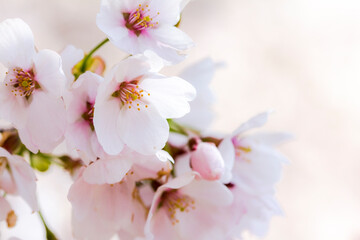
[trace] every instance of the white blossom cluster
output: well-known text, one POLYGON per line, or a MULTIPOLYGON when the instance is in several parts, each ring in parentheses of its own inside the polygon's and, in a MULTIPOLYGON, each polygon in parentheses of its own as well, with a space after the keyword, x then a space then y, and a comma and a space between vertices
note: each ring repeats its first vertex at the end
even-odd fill
POLYGON ((163 75, 159 72, 164 66, 178 63, 186 57, 183 52, 194 45, 190 37, 179 29, 180 15, 188 0, 102 0, 100 11, 97 16, 97 25, 108 37, 87 54, 71 45, 59 54, 49 49, 39 50, 35 47, 33 34, 29 26, 21 19, 8 19, 0 23, 0 61, 7 69, 6 76, 0 83, 0 118, 10 122, 14 128, 1 130, 0 151, 0 221, 6 221, 9 228, 16 224, 17 212, 7 199, 7 195, 19 195, 25 200, 34 212, 38 211, 35 170, 46 171, 51 163, 56 162, 73 176, 74 182, 67 196, 72 206, 72 226, 75 239, 106 240, 116 235, 122 240, 219 240, 240 238, 245 231, 260 236, 266 234, 271 217, 282 213, 274 196, 274 186, 280 177, 283 163, 288 160, 273 148, 288 139, 289 135, 281 133, 262 133, 248 134, 249 130, 260 127, 266 123, 269 113, 262 113, 250 119, 229 135, 217 136, 206 134, 214 117, 211 107, 215 100, 209 86, 218 64, 207 58, 184 70, 180 77, 163 75), (130 55, 104 74, 105 64, 100 56, 92 56, 94 52, 108 41, 130 55), (56 156, 51 152, 62 142, 66 143, 68 155, 56 156))

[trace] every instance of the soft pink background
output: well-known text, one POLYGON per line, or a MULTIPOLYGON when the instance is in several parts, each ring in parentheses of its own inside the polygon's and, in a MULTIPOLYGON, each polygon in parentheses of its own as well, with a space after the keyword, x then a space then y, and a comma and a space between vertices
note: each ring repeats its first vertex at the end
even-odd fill
MULTIPOLYGON (((360 1, 354 0, 196 0, 187 7, 184 13, 181 28, 193 38, 197 46, 191 50, 187 61, 165 71, 174 74, 196 60, 209 56, 218 61, 227 61, 227 67, 218 72, 212 86, 216 93, 218 101, 215 107, 218 116, 213 129, 228 132, 253 115, 267 109, 276 109, 265 129, 292 132, 295 136, 295 140, 281 147, 292 163, 285 167, 282 181, 278 185, 278 198, 284 210, 285 216, 273 218, 266 240, 360 240, 360 69, 360 1)), ((95 26, 95 17, 99 7, 99 0, 14 0, 10 1, 0 0, 0 21, 10 17, 21 17, 32 27, 38 49, 48 48, 60 51, 65 45, 70 43, 88 50, 103 39, 105 35, 95 26)), ((40 204, 50 225, 61 239, 71 239, 69 203, 65 199, 71 179, 63 172, 54 166, 48 175, 38 175, 40 204)), ((17 236, 27 240, 44 238, 38 216, 26 214, 19 217, 18 226, 9 232, 1 223, 2 238, 17 236)), ((100 52, 110 67, 126 55, 108 43, 100 52)))

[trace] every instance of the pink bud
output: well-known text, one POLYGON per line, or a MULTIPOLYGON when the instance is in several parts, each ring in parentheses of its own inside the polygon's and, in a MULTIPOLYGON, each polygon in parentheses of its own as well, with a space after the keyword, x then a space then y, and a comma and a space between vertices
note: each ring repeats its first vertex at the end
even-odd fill
POLYGON ((224 172, 225 167, 224 165, 224 161, 219 151, 216 146, 212 143, 208 143, 200 142, 197 146, 195 151, 191 152, 191 165, 193 170, 198 172, 204 179, 209 180, 217 180, 221 178, 224 172))

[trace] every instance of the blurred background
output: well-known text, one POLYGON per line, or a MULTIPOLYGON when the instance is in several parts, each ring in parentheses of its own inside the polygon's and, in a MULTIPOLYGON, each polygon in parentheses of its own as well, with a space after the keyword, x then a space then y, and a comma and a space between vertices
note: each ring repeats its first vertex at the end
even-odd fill
MULTIPOLYGON (((360 240, 360 40, 360 1, 353 0, 195 0, 184 10, 181 28, 196 41, 196 47, 190 50, 188 60, 164 71, 168 74, 175 74, 192 63, 209 56, 216 61, 225 61, 228 66, 218 71, 212 83, 212 87, 218 97, 215 108, 218 117, 212 126, 215 131, 229 132, 253 115, 268 109, 275 110, 264 130, 291 132, 296 138, 279 149, 292 161, 284 169, 283 177, 277 186, 277 197, 284 211, 284 216, 273 218, 266 240, 360 240)), ((14 0, 10 1, 0 0, 0 21, 12 17, 19 17, 25 20, 33 30, 38 49, 49 48, 60 52, 68 43, 88 51, 106 37, 95 25, 95 17, 99 9, 100 0, 14 0)), ((66 196, 71 180, 67 173, 53 166, 48 174, 38 174, 38 188, 40 205, 50 226, 60 239, 72 239, 70 225, 70 209, 66 196)), ((17 227, 9 231, 2 222, 0 226, 1 239, 16 236, 22 239, 42 239, 44 235, 39 217, 29 213, 19 216, 17 227)), ((127 55, 108 43, 98 53, 103 56, 109 67, 127 55)), ((30 211, 24 206, 24 211, 30 211)))

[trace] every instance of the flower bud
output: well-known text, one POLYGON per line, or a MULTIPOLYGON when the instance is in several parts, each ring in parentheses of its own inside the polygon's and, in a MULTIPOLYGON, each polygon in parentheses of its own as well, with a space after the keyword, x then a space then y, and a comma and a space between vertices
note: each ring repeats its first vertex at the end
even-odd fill
POLYGON ((224 161, 220 153, 215 144, 209 143, 200 142, 196 147, 196 148, 191 154, 191 165, 193 170, 198 172, 204 179, 209 180, 217 180, 221 178, 225 170, 224 161))

